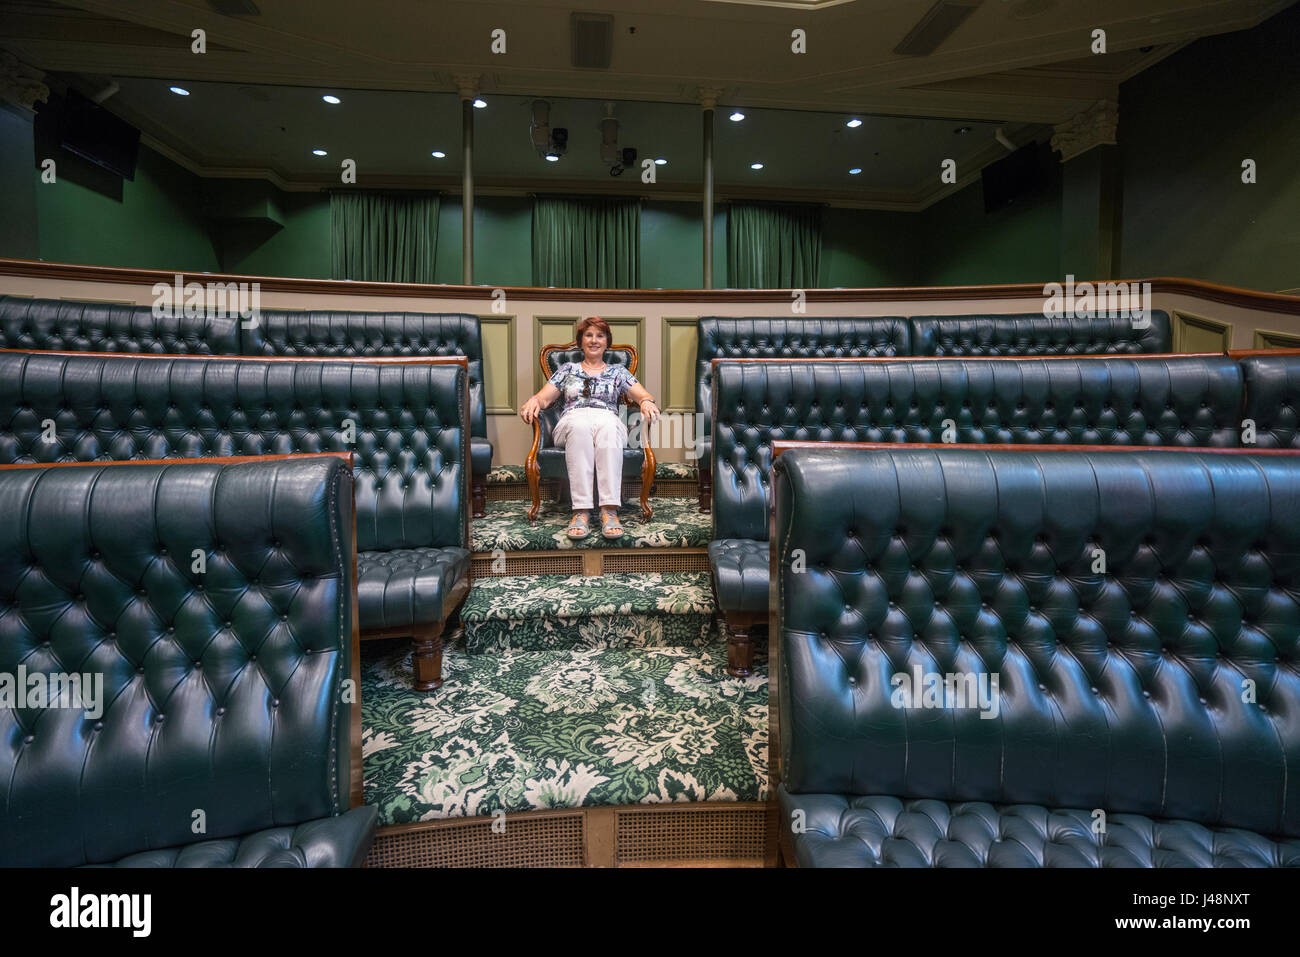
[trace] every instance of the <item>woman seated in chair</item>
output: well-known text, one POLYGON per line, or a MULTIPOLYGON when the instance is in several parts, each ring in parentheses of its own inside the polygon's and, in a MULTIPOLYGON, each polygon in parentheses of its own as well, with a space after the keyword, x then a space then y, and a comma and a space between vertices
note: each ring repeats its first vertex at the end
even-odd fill
POLYGON ((565 449, 573 512, 567 535, 577 540, 589 535, 589 512, 593 506, 593 472, 598 486, 603 537, 614 540, 624 534, 616 512, 621 503, 621 477, 627 429, 617 412, 626 394, 639 405, 643 419, 651 423, 660 415, 652 397, 624 365, 606 365, 603 357, 612 340, 609 326, 602 318, 590 317, 579 322, 575 336, 584 356, 581 362, 564 363, 537 394, 526 400, 519 414, 529 424, 561 397, 565 405, 552 436, 556 445, 565 449))

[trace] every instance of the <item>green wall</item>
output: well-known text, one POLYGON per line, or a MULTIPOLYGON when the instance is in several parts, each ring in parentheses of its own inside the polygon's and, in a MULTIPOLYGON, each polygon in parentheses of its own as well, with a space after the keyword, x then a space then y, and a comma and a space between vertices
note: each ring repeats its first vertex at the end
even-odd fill
POLYGON ((64 152, 56 152, 56 183, 40 183, 40 170, 28 168, 36 181, 37 228, 40 257, 52 261, 187 271, 217 271, 221 268, 214 242, 203 216, 199 178, 142 145, 134 181, 120 181, 64 152))
POLYGON ((1265 290, 1300 288, 1300 84, 1296 40, 1300 33, 1300 7, 1291 7, 1252 30, 1200 40, 1121 86, 1120 118, 1123 188, 1121 273, 1130 276, 1186 276, 1265 290), (1242 161, 1248 157, 1257 162, 1257 183, 1242 183, 1242 161))
POLYGON ((920 285, 949 285, 1029 282, 1046 282, 1057 277, 1060 261, 1061 184, 1059 164, 1053 167, 1054 177, 1039 193, 1020 197, 1012 205, 988 214, 984 212, 982 185, 977 181, 925 210, 923 217, 920 285))
POLYGON ((36 182, 31 174, 34 159, 32 123, 29 116, 15 111, 0 102, 0 225, 0 257, 39 259, 38 218, 36 195, 36 182))
POLYGON ((831 207, 823 211, 823 242, 819 272, 819 286, 824 288, 911 285, 921 282, 922 214, 850 209, 831 207))

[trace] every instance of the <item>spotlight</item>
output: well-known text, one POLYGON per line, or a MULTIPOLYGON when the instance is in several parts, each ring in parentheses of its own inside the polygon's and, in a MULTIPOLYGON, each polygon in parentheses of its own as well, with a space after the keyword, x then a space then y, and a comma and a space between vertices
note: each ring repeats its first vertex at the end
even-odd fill
POLYGON ((849 170, 849 175, 857 175, 863 172, 861 168, 856 167, 849 170))
POLYGON ((745 120, 745 114, 739 111, 736 111, 729 115, 729 119, 733 122, 739 122, 745 120))
POLYGON ((972 130, 972 128, 968 126, 963 126, 954 129, 954 133, 960 135, 964 135, 970 133, 972 130))
POLYGON ((188 90, 179 86, 169 86, 170 91, 177 95, 184 96, 190 95, 188 90))
POLYGON ((327 156, 327 151, 323 149, 317 148, 312 150, 312 153, 317 156, 327 156))
POLYGON ((445 158, 445 154, 446 155, 443 151, 437 150, 431 153, 432 157, 439 159, 445 158))
POLYGON ((336 96, 327 94, 322 96, 324 102, 331 105, 337 105, 341 103, 341 99, 336 96))
POLYGON ((860 127, 862 124, 862 120, 856 117, 851 119, 846 122, 846 127, 854 129, 860 127))
POLYGON ((480 98, 476 98, 473 102, 473 106, 478 109, 486 108, 487 104, 486 102, 480 98))
POLYGON ((752 170, 761 170, 764 168, 764 164, 756 162, 749 165, 752 170))
POLYGON ((656 165, 662 166, 663 165, 667 165, 668 161, 663 158, 656 158, 654 161, 656 165))
POLYGON ((556 162, 559 160, 559 156, 552 152, 547 154, 544 158, 549 162, 556 162))

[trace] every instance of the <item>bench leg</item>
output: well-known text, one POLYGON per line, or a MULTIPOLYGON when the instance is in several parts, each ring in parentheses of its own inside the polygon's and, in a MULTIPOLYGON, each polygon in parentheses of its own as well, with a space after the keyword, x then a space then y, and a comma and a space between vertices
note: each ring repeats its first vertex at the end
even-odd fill
POLYGON ((728 662, 726 670, 730 676, 742 678, 747 677, 751 674, 753 657, 751 635, 754 623, 746 616, 737 615, 725 618, 727 637, 727 652, 728 662))
POLYGON ((707 470, 701 469, 698 473, 698 484, 699 512, 706 514, 711 513, 711 473, 707 470))
POLYGON ((474 476, 472 479, 472 518, 485 518, 485 478, 482 476, 474 476))
POLYGON ((412 639, 412 660, 414 675, 413 689, 421 691, 435 690, 443 684, 442 669, 443 644, 442 637, 444 623, 437 623, 425 628, 415 630, 412 639))

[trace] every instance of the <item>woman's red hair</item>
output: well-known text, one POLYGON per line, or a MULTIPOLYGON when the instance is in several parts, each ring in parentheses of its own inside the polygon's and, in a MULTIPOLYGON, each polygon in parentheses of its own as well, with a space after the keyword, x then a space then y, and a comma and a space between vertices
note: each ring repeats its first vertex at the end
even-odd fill
POLYGON ((580 345, 584 333, 590 328, 594 328, 605 336, 607 349, 612 345, 612 334, 609 325, 602 317, 587 317, 578 323, 576 329, 575 342, 580 345))

